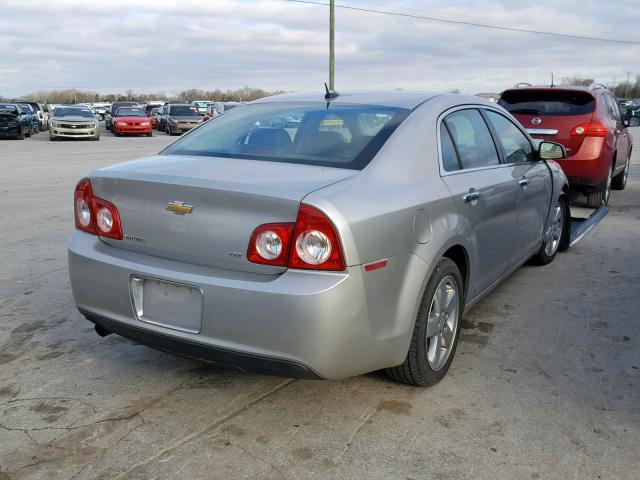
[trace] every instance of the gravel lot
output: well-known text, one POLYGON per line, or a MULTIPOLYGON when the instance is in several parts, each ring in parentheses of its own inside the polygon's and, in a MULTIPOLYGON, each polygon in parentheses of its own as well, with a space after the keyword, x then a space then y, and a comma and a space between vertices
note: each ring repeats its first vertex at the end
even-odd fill
MULTIPOLYGON (((0 246, 0 479, 242 479, 366 478, 371 479, 568 479, 637 479, 640 468, 640 284, 640 147, 636 147, 629 186, 624 192, 612 192, 611 213, 592 234, 547 267, 524 266, 467 315, 458 354, 448 377, 435 388, 421 389, 395 384, 379 372, 339 382, 293 380, 260 376, 222 369, 162 353, 113 335, 101 339, 75 309, 68 284, 65 243, 73 228, 72 203, 74 183, 89 170, 156 152, 173 139, 161 133, 151 138, 116 138, 104 131, 100 142, 49 141, 46 132, 24 141, 0 140, 0 246)), ((640 127, 631 133, 640 141, 640 127)))

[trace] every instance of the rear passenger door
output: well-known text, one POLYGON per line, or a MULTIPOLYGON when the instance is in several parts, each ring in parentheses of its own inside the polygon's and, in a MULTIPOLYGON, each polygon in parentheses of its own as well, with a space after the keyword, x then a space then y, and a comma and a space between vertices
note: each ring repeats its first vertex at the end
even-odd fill
POLYGON ((509 170, 514 183, 519 186, 517 223, 515 245, 517 259, 522 259, 530 254, 540 246, 546 221, 550 206, 552 191, 552 183, 551 174, 546 164, 539 159, 539 155, 529 139, 518 126, 503 114, 494 110, 486 109, 484 113, 491 127, 498 144, 502 151, 505 167, 509 170))
POLYGON ((498 151, 483 116, 477 108, 462 108, 449 112, 439 123, 442 178, 455 199, 460 215, 465 218, 473 250, 471 257, 471 272, 474 288, 473 296, 478 295, 489 287, 515 264, 514 257, 516 242, 517 204, 520 188, 513 178, 510 168, 500 163, 498 151))

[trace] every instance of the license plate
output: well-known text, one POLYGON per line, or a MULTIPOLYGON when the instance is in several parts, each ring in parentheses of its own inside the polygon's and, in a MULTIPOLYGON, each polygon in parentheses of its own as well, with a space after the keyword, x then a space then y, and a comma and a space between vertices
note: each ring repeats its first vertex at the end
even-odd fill
POLYGON ((133 307, 136 318, 141 321, 189 333, 199 333, 202 325, 202 312, 203 294, 201 289, 193 286, 150 278, 132 276, 130 280, 130 289, 133 307))

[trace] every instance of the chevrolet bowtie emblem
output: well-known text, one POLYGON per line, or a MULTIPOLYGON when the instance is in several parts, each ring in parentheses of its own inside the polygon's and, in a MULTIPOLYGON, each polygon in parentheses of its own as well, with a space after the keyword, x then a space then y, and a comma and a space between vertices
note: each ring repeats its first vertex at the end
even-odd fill
POLYGON ((184 202, 175 201, 167 204, 166 210, 171 211, 179 215, 189 214, 193 211, 193 206, 185 205, 184 202))

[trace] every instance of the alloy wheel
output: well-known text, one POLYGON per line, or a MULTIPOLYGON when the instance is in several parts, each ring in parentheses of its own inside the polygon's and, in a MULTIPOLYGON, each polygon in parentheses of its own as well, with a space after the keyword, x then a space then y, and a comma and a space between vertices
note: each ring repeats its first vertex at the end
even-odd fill
POLYGON ((557 203, 554 209, 550 235, 545 246, 545 254, 550 257, 555 254, 560 244, 561 239, 564 227, 564 210, 561 204, 557 203))
POLYGON ((442 368, 446 363, 453 349, 458 325, 460 295, 456 280, 451 276, 446 276, 439 283, 433 295, 427 320, 426 338, 427 346, 427 360, 431 368, 436 371, 442 368))

